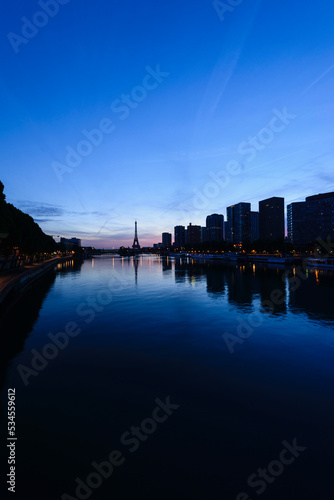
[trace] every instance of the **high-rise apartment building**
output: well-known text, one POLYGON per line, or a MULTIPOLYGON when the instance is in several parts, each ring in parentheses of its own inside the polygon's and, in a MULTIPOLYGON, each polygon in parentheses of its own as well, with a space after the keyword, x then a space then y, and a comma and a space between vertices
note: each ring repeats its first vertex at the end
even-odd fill
POLYGON ((172 243, 172 234, 170 233, 165 232, 163 233, 162 234, 162 244, 164 248, 170 248, 172 243))
POLYGON ((184 247, 186 243, 185 234, 185 226, 179 225, 174 227, 174 239, 175 247, 178 248, 182 248, 184 247))
POLYGON ((190 245, 196 245, 201 243, 201 226, 196 225, 192 225, 190 222, 187 228, 187 244, 190 245))
POLYGON ((259 202, 259 235, 260 239, 267 240, 272 240, 283 239, 285 235, 284 212, 284 198, 278 197, 273 197, 266 199, 259 202))
POLYGON ((224 216, 220 214, 213 214, 206 217, 206 229, 207 229, 206 233, 207 241, 222 241, 224 238, 224 216))
POLYGON ((209 241, 209 237, 207 227, 203 226, 205 227, 201 227, 201 242, 204 243, 209 241))
POLYGON ((289 204, 287 208, 288 237, 292 243, 299 245, 305 245, 315 243, 318 238, 326 240, 328 238, 334 238, 334 192, 331 192, 307 197, 305 202, 297 202, 289 204))
POLYGON ((245 241, 251 241, 251 204, 249 203, 242 202, 227 208, 227 235, 228 241, 232 243, 239 244, 245 241))
POLYGON ((258 240, 259 238, 259 212, 253 211, 251 211, 251 240, 252 242, 258 240))

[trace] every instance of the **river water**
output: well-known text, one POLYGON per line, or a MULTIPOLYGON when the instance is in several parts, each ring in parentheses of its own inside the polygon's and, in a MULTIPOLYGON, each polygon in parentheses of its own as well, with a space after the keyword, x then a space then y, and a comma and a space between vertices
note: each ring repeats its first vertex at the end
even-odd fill
POLYGON ((60 267, 2 309, 0 323, 3 347, 1 351, 1 429, 2 487, 8 474, 7 421, 7 388, 15 389, 16 416, 15 467, 17 499, 69 500, 90 498, 94 500, 207 499, 323 499, 332 497, 334 389, 334 277, 332 272, 299 269, 289 272, 279 266, 196 263, 191 261, 147 256, 124 258, 108 256, 60 267))

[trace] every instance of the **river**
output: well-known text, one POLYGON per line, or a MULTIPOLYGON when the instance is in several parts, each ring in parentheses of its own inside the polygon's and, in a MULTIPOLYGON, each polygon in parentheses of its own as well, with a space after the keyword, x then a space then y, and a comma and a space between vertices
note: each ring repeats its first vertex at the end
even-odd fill
POLYGON ((317 499, 330 497, 333 465, 334 367, 334 273, 297 268, 287 274, 285 267, 262 265, 210 264, 145 255, 137 258, 97 257, 82 264, 71 263, 48 275, 0 311, 0 323, 3 346, 1 353, 1 439, 2 483, 9 469, 7 440, 7 397, 9 388, 15 389, 16 419, 15 466, 16 498, 40 500, 89 498, 93 500, 210 499, 250 500, 261 496, 264 500, 317 499))

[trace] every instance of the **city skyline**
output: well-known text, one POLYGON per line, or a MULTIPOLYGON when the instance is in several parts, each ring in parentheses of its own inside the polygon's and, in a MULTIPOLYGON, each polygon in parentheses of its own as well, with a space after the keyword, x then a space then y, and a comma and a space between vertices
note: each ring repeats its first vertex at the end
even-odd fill
POLYGON ((251 203, 251 211, 258 211, 258 201, 272 197, 284 197, 286 206, 317 194, 334 191, 332 171, 334 152, 331 135, 333 104, 331 99, 334 76, 332 54, 334 38, 330 14, 334 8, 328 0, 320 11, 312 5, 300 7, 285 1, 270 6, 259 0, 250 5, 244 2, 222 16, 213 3, 186 5, 173 1, 166 7, 150 1, 143 5, 118 5, 116 9, 105 2, 98 9, 86 1, 79 3, 73 0, 59 5, 56 15, 47 14, 47 23, 43 27, 37 12, 46 12, 43 1, 29 4, 21 1, 8 5, 0 27, 4 47, 0 57, 4 71, 0 81, 2 101, 1 140, 2 153, 1 174, 7 201, 32 216, 46 234, 80 238, 83 245, 108 248, 133 245, 133 221, 138 220, 138 233, 141 247, 160 241, 162 232, 172 232, 175 225, 204 224, 207 214, 226 213, 227 207, 240 202, 251 203))

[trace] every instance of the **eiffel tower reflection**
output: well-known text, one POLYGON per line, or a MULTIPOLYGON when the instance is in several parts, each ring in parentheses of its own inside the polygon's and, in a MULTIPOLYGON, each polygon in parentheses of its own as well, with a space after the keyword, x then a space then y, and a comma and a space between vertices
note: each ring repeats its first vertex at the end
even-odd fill
POLYGON ((135 257, 134 255, 133 260, 135 272, 135 284, 137 287, 138 283, 138 273, 139 259, 136 255, 135 257))

